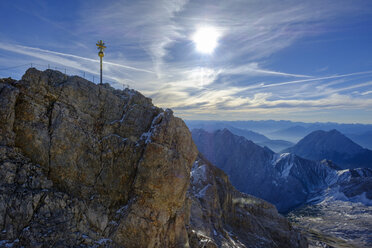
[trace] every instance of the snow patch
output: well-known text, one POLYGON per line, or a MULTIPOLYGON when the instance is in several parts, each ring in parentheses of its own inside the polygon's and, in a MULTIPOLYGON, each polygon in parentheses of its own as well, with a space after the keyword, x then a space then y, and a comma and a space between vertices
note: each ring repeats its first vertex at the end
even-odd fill
POLYGON ((128 205, 129 204, 125 205, 120 208, 116 211, 116 214, 122 214, 128 209, 128 205))
POLYGON ((207 185, 197 193, 194 195, 198 198, 202 198, 201 199, 205 198, 206 194, 208 188, 212 186, 209 184, 207 185))
POLYGON ((150 128, 149 131, 146 132, 142 134, 140 138, 141 140, 145 140, 145 144, 151 143, 152 142, 151 137, 156 125, 158 124, 159 118, 165 117, 164 116, 164 112, 162 112, 158 114, 153 120, 150 128))
POLYGON ((0 242, 0 246, 3 247, 10 248, 19 243, 19 239, 15 239, 14 241, 6 240, 1 240, 0 242))
POLYGON ((109 242, 112 242, 112 240, 107 238, 103 238, 95 242, 101 245, 105 244, 109 242))
POLYGON ((115 137, 121 139, 122 142, 126 142, 127 140, 127 138, 125 138, 116 134, 110 134, 106 136, 101 139, 102 140, 103 140, 107 139, 111 137, 115 137))
POLYGON ((289 154, 291 153, 284 153, 280 154, 274 154, 272 159, 271 164, 275 166, 280 161, 285 158, 291 155, 289 154))
POLYGON ((191 176, 192 184, 197 184, 198 182, 202 182, 207 180, 207 167, 206 165, 202 165, 198 167, 197 166, 193 166, 193 168, 190 174, 191 176))
POLYGON ((145 144, 151 143, 151 137, 152 133, 153 132, 150 131, 146 132, 142 134, 140 139, 145 140, 145 144))
POLYGON ((324 190, 323 194, 315 196, 307 201, 309 203, 318 203, 327 204, 328 202, 337 201, 360 203, 366 206, 372 206, 372 200, 368 198, 367 199, 366 192, 363 192, 362 194, 351 197, 350 198, 345 195, 341 190, 340 192, 340 186, 333 186, 335 187, 326 188, 328 189, 324 190))
POLYGON ((345 182, 349 182, 351 178, 351 174, 349 169, 345 169, 347 170, 343 170, 337 171, 338 179, 338 183, 345 182))
POLYGON ((284 167, 281 173, 281 177, 283 178, 287 178, 288 177, 291 170, 293 166, 293 163, 287 163, 289 162, 285 163, 284 167))

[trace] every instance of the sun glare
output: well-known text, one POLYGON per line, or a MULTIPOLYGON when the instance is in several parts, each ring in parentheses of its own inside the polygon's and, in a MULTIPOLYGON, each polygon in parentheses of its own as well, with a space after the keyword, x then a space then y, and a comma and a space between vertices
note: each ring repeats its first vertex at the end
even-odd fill
POLYGON ((192 39, 196 46, 197 51, 204 53, 210 54, 214 51, 218 44, 218 39, 220 35, 216 29, 217 28, 209 27, 202 27, 197 29, 197 30, 192 37, 192 39))

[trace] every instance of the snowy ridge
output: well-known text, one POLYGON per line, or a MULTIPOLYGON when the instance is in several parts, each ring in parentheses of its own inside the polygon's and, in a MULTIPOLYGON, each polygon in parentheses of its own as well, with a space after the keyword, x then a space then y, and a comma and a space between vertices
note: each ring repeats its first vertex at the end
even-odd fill
POLYGON ((206 181, 207 177, 207 166, 203 164, 204 165, 198 166, 198 162, 200 161, 196 161, 193 166, 191 172, 190 171, 191 179, 192 183, 195 184, 200 183, 206 181))
POLYGON ((336 175, 332 179, 332 183, 328 187, 319 194, 315 196, 309 198, 308 203, 324 203, 332 201, 343 201, 347 202, 360 203, 366 206, 372 206, 372 199, 367 195, 371 195, 372 191, 371 184, 372 186, 372 170, 367 168, 359 168, 357 169, 349 169, 338 171, 335 173, 329 173, 329 175, 336 175))
POLYGON ((283 153, 281 154, 274 154, 271 163, 279 172, 282 179, 287 179, 290 173, 292 168, 294 165, 294 155, 289 153, 283 153))
POLYGON ((277 164, 283 159, 291 155, 289 154, 291 153, 280 153, 282 154, 275 153, 273 156, 271 163, 271 164, 275 166, 277 164))

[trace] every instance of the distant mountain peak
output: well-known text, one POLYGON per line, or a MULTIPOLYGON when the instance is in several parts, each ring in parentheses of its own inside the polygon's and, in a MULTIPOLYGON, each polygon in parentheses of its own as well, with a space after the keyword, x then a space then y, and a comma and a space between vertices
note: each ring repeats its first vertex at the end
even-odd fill
POLYGON ((372 151, 364 149, 336 129, 333 129, 329 131, 317 130, 309 134, 302 139, 294 146, 282 152, 292 152, 304 158, 319 161, 324 159, 331 160, 341 167, 345 168, 368 167, 372 166, 372 151))
POLYGON ((328 150, 351 154, 362 151, 363 149, 362 147, 355 143, 340 132, 335 129, 328 131, 319 130, 311 133, 298 142, 298 144, 317 145, 322 145, 322 150, 328 150))

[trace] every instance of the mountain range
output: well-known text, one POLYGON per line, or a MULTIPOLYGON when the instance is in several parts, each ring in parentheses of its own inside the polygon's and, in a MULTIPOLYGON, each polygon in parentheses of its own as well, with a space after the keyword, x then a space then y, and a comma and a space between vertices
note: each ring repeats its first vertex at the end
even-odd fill
POLYGON ((232 125, 226 125, 225 122, 203 122, 199 123, 199 122, 193 123, 195 122, 189 122, 188 126, 190 130, 200 128, 210 132, 213 132, 217 130, 227 129, 236 135, 245 137, 246 139, 250 140, 259 145, 263 147, 267 147, 276 152, 278 152, 294 145, 294 143, 284 140, 277 139, 277 140, 270 139, 261 133, 235 127, 232 125))
POLYGON ((192 132, 192 137, 200 152, 209 160, 228 174, 234 186, 241 191, 264 199, 274 204, 280 212, 286 212, 305 202, 310 193, 323 189, 334 179, 335 175, 334 170, 320 162, 311 161, 289 153, 277 154, 267 148, 263 148, 248 140, 243 137, 234 135, 227 129, 216 131, 212 133, 207 132, 201 129, 194 129, 192 132))
POLYGON ((214 121, 192 120, 185 120, 186 124, 191 130, 195 128, 201 128, 210 131, 214 131, 218 129, 230 128, 232 127, 244 130, 248 130, 260 133, 272 140, 283 140, 295 143, 312 132, 319 130, 328 131, 336 129, 355 142, 365 148, 372 149, 372 124, 347 124, 327 122, 325 123, 317 122, 311 123, 287 121, 283 120, 277 121, 273 120, 255 121, 252 120, 248 121, 214 121))
MULTIPOLYGON (((359 247, 367 247, 372 245, 372 241, 369 237, 370 224, 366 221, 358 226, 358 221, 365 216, 369 220, 372 212, 372 170, 368 168, 346 169, 342 170, 338 165, 329 160, 315 161, 306 159, 292 153, 275 153, 267 148, 263 148, 244 138, 233 134, 228 129, 218 130, 212 133, 200 129, 193 129, 192 133, 193 139, 199 150, 205 157, 228 174, 233 185, 241 191, 264 199, 272 203, 283 213, 289 213, 290 219, 304 227, 306 235, 311 242, 318 244, 320 237, 326 243, 334 247, 349 247, 353 244, 344 244, 346 238, 359 247), (337 214, 337 205, 341 206, 345 218, 337 214), (353 223, 353 228, 342 228, 349 223, 353 223), (315 231, 318 227, 323 231, 319 234, 315 231), (324 221, 316 221, 322 217, 324 221)), ((360 147, 351 142, 344 150, 350 149, 354 152, 358 152, 360 147)), ((331 131, 335 137, 340 137, 339 131, 331 131)), ((341 135, 341 141, 348 138, 341 135)))

